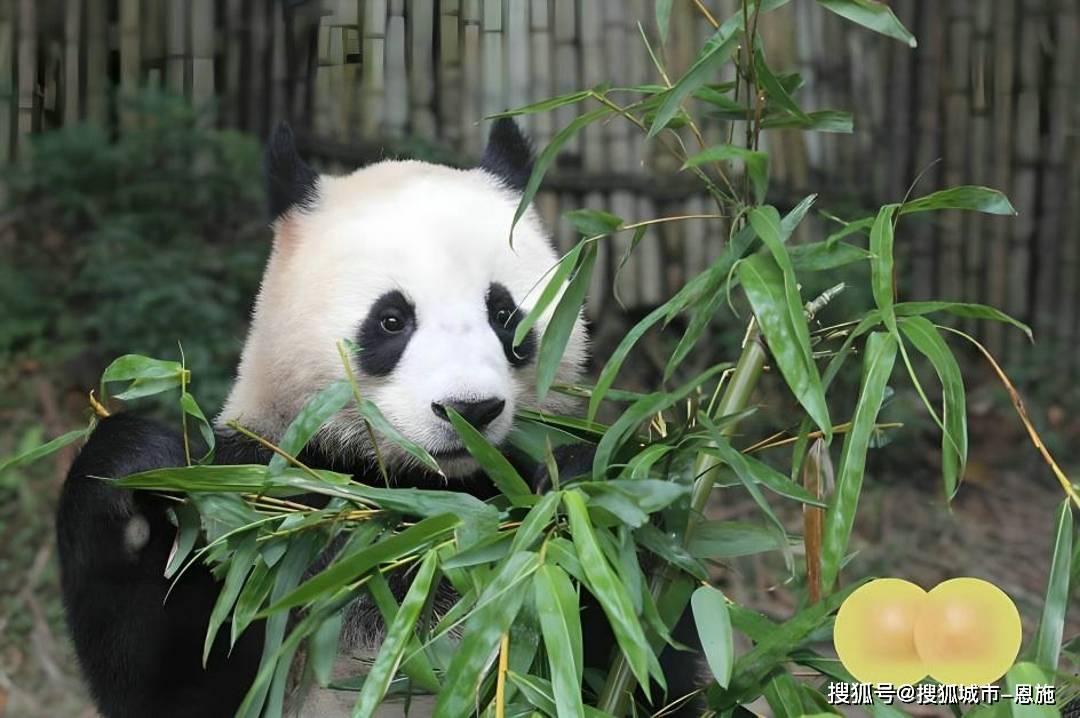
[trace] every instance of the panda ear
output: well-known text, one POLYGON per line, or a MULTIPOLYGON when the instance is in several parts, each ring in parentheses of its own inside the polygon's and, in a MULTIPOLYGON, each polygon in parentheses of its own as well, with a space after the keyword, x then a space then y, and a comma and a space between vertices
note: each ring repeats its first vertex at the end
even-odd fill
POLYGON ((317 198, 317 173, 302 160, 297 152, 294 134, 290 126, 284 122, 279 122, 272 135, 267 149, 266 162, 269 208, 271 220, 276 220, 294 207, 305 208, 312 206, 317 198))
POLYGON ((520 191, 524 189, 531 174, 534 160, 532 146, 528 138, 521 132, 513 118, 505 117, 496 120, 491 127, 487 144, 478 167, 494 175, 511 188, 520 191))

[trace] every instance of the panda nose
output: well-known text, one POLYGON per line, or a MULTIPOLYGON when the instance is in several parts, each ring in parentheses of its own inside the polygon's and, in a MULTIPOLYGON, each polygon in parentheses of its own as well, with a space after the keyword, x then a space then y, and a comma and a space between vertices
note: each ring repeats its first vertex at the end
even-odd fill
POLYGON ((478 429, 483 429, 501 414, 505 406, 505 400, 497 398, 490 398, 477 401, 465 401, 455 400, 445 401, 441 403, 435 402, 431 404, 432 411, 442 420, 450 421, 446 409, 451 408, 463 417, 474 427, 478 429))

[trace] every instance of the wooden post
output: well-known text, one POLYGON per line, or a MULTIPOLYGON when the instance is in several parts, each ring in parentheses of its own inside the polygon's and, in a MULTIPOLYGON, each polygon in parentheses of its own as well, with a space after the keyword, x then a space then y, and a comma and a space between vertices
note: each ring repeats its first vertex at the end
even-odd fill
POLYGON ((132 107, 139 86, 141 61, 140 8, 139 0, 119 0, 119 26, 120 80, 119 84, 120 94, 118 100, 120 107, 120 126, 123 131, 135 126, 138 121, 138 113, 132 107))
POLYGON ((18 151, 21 156, 28 151, 30 135, 35 125, 37 82, 37 21, 35 0, 20 0, 19 6, 18 43, 18 100, 17 111, 18 151))
POLYGON ((435 13, 434 0, 408 0, 406 7, 406 24, 409 59, 408 67, 409 109, 410 132, 433 139, 437 133, 436 120, 434 112, 435 88, 434 80, 436 69, 434 62, 433 52, 435 45, 435 13))

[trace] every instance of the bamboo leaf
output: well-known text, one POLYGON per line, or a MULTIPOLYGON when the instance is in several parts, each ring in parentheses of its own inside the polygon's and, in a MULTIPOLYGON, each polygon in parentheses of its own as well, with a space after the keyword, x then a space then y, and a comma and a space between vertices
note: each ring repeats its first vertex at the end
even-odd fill
POLYGON ((579 242, 565 255, 561 258, 553 273, 551 278, 545 286, 533 307, 521 321, 515 329, 513 341, 513 347, 518 347, 528 334, 530 330, 545 312, 558 295, 570 273, 578 265, 578 258, 582 250, 586 246, 584 242, 579 242))
POLYGON ((376 405, 367 398, 356 396, 356 407, 361 416, 371 425, 374 430, 419 461, 421 465, 436 473, 441 475, 442 471, 437 462, 424 447, 409 438, 395 428, 385 417, 376 405))
POLYGON ((218 631, 237 599, 248 575, 252 570, 257 552, 256 532, 247 532, 230 559, 229 566, 219 594, 212 609, 204 642, 202 661, 205 668, 218 631))
POLYGON ((563 213, 563 217, 567 219, 573 228, 585 237, 600 237, 609 235, 617 231, 623 224, 622 218, 605 211, 585 208, 568 211, 563 213))
POLYGON ((741 161, 744 165, 754 191, 755 201, 760 204, 764 200, 768 185, 769 172, 768 155, 764 152, 748 150, 744 148, 729 144, 723 144, 710 147, 688 158, 681 169, 686 169, 720 161, 729 161, 736 160, 741 161))
POLYGON ((597 256, 597 243, 591 243, 585 250, 580 265, 559 301, 543 334, 540 344, 537 363, 537 394, 540 399, 544 398, 553 383, 574 325, 578 321, 597 256))
POLYGON ((475 458, 495 486, 516 505, 527 505, 529 501, 523 501, 523 497, 529 497, 532 493, 529 487, 506 457, 498 450, 478 431, 454 409, 448 406, 446 410, 453 426, 458 433, 470 454, 475 458))
POLYGON ((968 445, 965 390, 961 370, 955 358, 940 334, 930 321, 919 315, 901 319, 900 327, 905 337, 930 361, 942 385, 943 395, 942 430, 942 465, 946 498, 950 500, 955 495, 965 470, 968 445))
POLYGON ((734 663, 734 648, 731 622, 726 599, 722 592, 709 586, 702 586, 695 590, 691 598, 691 606, 699 638, 708 664, 713 676, 722 688, 727 688, 730 682, 734 663))
POLYGON ((746 294, 773 356, 791 391, 817 425, 827 436, 831 434, 831 424, 820 378, 810 352, 809 331, 797 294, 797 288, 793 288, 795 300, 789 295, 784 274, 771 255, 758 254, 740 264, 737 271, 746 294), (793 304, 798 305, 798 321, 794 322, 793 304))
POLYGON ((1055 541, 1043 611, 1035 639, 1033 654, 1033 661, 1049 674, 1057 673, 1065 622, 1065 617, 1070 595, 1070 563, 1072 551, 1073 521, 1070 499, 1066 498, 1058 512, 1055 541))
POLYGON ((334 663, 338 656, 341 632, 344 616, 343 611, 338 611, 322 622, 313 633, 309 641, 307 659, 310 663, 316 682, 321 686, 326 687, 330 682, 334 663))
POLYGON ((287 595, 273 603, 264 613, 268 615, 305 604, 318 597, 354 581, 368 571, 383 563, 395 560, 428 545, 434 539, 448 532, 460 523, 460 519, 455 515, 445 514, 425 519, 402 531, 363 549, 350 556, 335 561, 331 566, 309 579, 287 595))
MULTIPOLYGON (((333 382, 307 400, 299 412, 289 425, 277 445, 283 452, 292 456, 298 456, 311 438, 326 421, 347 405, 353 398, 352 388, 348 381, 341 380, 333 382)), ((278 475, 287 465, 286 459, 276 452, 268 463, 267 474, 278 475)))
POLYGON ((938 301, 923 301, 921 302, 907 302, 896 304, 894 308, 897 316, 919 316, 941 311, 961 317, 997 321, 1009 324, 1019 329, 1025 333, 1029 340, 1033 341, 1033 335, 1029 326, 992 307, 980 304, 938 301))
POLYGON ((535 103, 487 116, 483 119, 491 119, 543 113, 549 112, 559 107, 577 103, 588 99, 594 95, 595 90, 579 90, 543 100, 535 103))
MULTIPOLYGON (((1027 662, 1018 662, 1006 673, 1005 682, 1008 692, 1015 697, 1018 685, 1036 686, 1041 685, 1053 685, 1053 680, 1037 665, 1027 662)), ((1015 718, 1059 718, 1062 714, 1060 709, 1053 705, 1042 705, 1028 704, 1014 700, 1006 704, 1010 717, 1015 718)))
POLYGON ((353 717, 372 718, 379 706, 413 636, 414 628, 431 591, 437 566, 437 551, 429 551, 422 561, 402 602, 388 628, 374 663, 368 672, 361 691, 353 710, 353 717))
POLYGON ((569 140, 586 126, 610 114, 611 110, 605 106, 594 110, 578 117, 557 133, 543 150, 538 155, 534 163, 533 169, 524 189, 513 219, 510 230, 512 238, 513 229, 528 209, 538 190, 547 170, 553 162, 558 153, 569 140))
POLYGON ((994 189, 980 186, 960 186, 938 191, 905 203, 900 210, 904 214, 935 210, 969 210, 998 215, 1016 215, 1017 211, 1002 192, 994 189))
POLYGON ((432 718, 457 718, 472 714, 483 672, 494 653, 501 637, 510 627, 521 606, 527 592, 520 584, 530 578, 540 565, 538 553, 522 551, 511 555, 483 590, 478 600, 478 607, 466 621, 461 642, 456 651, 445 676, 444 687, 437 700, 432 718))
POLYGON ((700 559, 718 560, 784 549, 785 535, 778 535, 775 530, 761 525, 742 522, 726 521, 701 521, 696 526, 687 550, 693 556, 700 559))
POLYGON ((559 566, 545 565, 539 568, 533 581, 535 607, 538 613, 548 661, 557 713, 560 718, 567 716, 584 716, 581 692, 581 685, 583 666, 581 628, 577 593, 567 574, 559 566))
POLYGON ((820 5, 842 17, 871 30, 898 40, 913 48, 917 46, 917 41, 911 33, 896 17, 888 5, 878 0, 817 0, 820 5))
POLYGON ((724 23, 706 43, 685 74, 676 81, 670 90, 665 93, 648 132, 648 137, 652 138, 667 126, 680 110, 683 100, 697 89, 703 86, 730 57, 737 46, 742 33, 739 23, 724 23))
POLYGON ((592 474, 594 481, 601 481, 611 462, 612 457, 619 447, 631 436, 636 428, 650 417, 684 399, 693 391, 717 374, 727 368, 728 364, 720 364, 712 367, 672 392, 657 392, 646 395, 627 408, 610 427, 598 443, 594 458, 592 474))
POLYGON ((649 694, 649 677, 651 673, 663 685, 659 667, 625 589, 603 554, 588 516, 584 495, 579 490, 571 490, 564 493, 563 502, 567 510, 574 546, 586 578, 589 590, 597 598, 615 634, 617 643, 625 656, 632 672, 647 695, 649 694))
POLYGON ((837 474, 837 484, 825 517, 822 550, 822 591, 830 591, 836 581, 848 542, 855 517, 864 474, 866 454, 880 407, 884 398, 885 389, 894 364, 897 348, 896 335, 876 332, 868 337, 865 353, 862 383, 850 430, 845 437, 837 474))
POLYGON ((87 428, 70 431, 43 444, 6 459, 0 462, 0 475, 8 471, 34 462, 57 451, 70 444, 89 436, 92 430, 87 428))
POLYGON ((657 0, 655 4, 655 14, 656 22, 661 42, 666 42, 673 0, 657 0))
POLYGON ((796 129, 808 131, 849 134, 853 132, 853 116, 848 112, 833 110, 805 112, 802 117, 788 114, 768 116, 762 119, 761 125, 762 129, 796 129))
POLYGON ((760 45, 756 45, 754 54, 755 68, 759 85, 765 92, 769 100, 801 122, 809 123, 811 119, 797 104, 769 67, 765 59, 764 52, 760 45))
POLYGON ((880 209, 871 228, 869 248, 873 256, 871 260, 871 278, 872 292, 877 306, 882 313, 882 319, 888 329, 895 334, 897 330, 894 305, 893 219, 897 205, 886 205, 880 209))

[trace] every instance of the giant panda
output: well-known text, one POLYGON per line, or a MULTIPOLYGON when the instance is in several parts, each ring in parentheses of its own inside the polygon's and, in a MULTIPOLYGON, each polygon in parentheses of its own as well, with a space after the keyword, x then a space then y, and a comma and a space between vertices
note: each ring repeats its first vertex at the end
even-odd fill
MULTIPOLYGON (((264 450, 226 427, 232 419, 266 438, 278 438, 309 397, 344 374, 336 342, 347 337, 362 347, 352 364, 363 389, 395 427, 435 456, 445 477, 428 472, 386 441, 380 444, 383 459, 396 486, 450 489, 489 499, 495 489, 463 447, 446 415, 452 406, 497 445, 506 439, 519 408, 566 411, 557 394, 538 405, 535 390, 537 335, 545 327, 542 319, 518 347, 511 346, 515 328, 530 307, 531 293, 558 258, 533 209, 518 222, 511 246, 508 232, 532 163, 531 146, 511 119, 495 121, 479 165, 464 170, 417 161, 380 161, 343 176, 319 175, 299 158, 291 130, 283 124, 273 133, 266 155, 273 242, 233 387, 217 420, 217 463, 265 463, 264 450)), ((129 412, 102 419, 77 457, 63 486, 57 519, 63 600, 77 656, 95 702, 105 718, 231 717, 252 682, 261 652, 260 630, 250 627, 231 649, 220 635, 204 670, 200 656, 207 623, 219 586, 206 568, 196 567, 182 576, 165 601, 171 583, 162 574, 176 534, 161 497, 119 490, 100 480, 185 462, 179 433, 129 412)), ((358 482, 378 481, 368 437, 360 417, 346 409, 327 423, 301 455, 306 464, 351 473, 358 482)), ((342 656, 374 651, 370 638, 380 630, 374 611, 353 607, 342 632, 342 656)), ((577 317, 556 380, 569 383, 577 379, 586 359, 586 328, 577 317)), ((353 699, 315 694, 293 708, 303 716, 347 715, 353 699)), ((583 471, 590 453, 569 450, 559 456, 568 471, 583 471)), ((423 705, 414 705, 410 715, 423 715, 423 705)))

